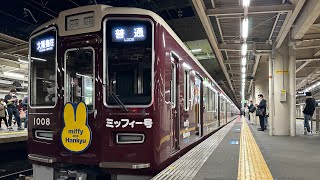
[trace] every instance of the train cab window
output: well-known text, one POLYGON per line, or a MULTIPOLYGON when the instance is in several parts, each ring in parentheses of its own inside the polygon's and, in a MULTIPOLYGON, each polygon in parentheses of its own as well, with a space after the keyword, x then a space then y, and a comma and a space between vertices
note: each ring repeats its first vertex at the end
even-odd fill
POLYGON ((56 98, 56 36, 56 31, 55 27, 45 31, 30 38, 30 57, 29 55, 30 66, 29 72, 30 78, 30 106, 37 107, 51 107, 55 106, 56 98))
POLYGON ((190 70, 185 70, 184 73, 184 107, 185 111, 189 111, 190 99, 190 70))
POLYGON ((147 105, 151 103, 152 97, 152 31, 152 27, 150 21, 138 20, 113 20, 111 19, 106 21, 105 25, 106 55, 106 91, 106 101, 108 105, 118 105, 122 103, 125 105, 147 105))
POLYGON ((65 70, 66 68, 65 75, 65 101, 74 103, 85 102, 88 108, 88 112, 92 112, 93 108, 94 90, 94 83, 93 79, 94 75, 93 71, 94 67, 94 53, 93 49, 89 48, 78 48, 76 49, 71 49, 66 51, 65 56, 65 70))

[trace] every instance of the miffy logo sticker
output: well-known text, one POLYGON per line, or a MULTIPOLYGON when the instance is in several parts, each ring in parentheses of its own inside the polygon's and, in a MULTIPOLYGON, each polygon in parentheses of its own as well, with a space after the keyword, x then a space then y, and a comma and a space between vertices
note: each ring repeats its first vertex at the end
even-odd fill
POLYGON ((63 128, 61 138, 63 146, 70 151, 75 152, 81 152, 88 148, 91 142, 91 136, 92 136, 90 127, 88 126, 87 109, 86 105, 82 102, 81 102, 77 104, 67 103, 64 108, 63 117, 65 127, 63 128))

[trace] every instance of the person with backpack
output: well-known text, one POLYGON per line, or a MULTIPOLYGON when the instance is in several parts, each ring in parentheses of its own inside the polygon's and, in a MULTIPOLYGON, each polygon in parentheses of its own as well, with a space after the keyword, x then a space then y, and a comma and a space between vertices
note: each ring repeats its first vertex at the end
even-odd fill
POLYGON ((264 131, 265 129, 265 122, 266 110, 267 102, 264 98, 262 94, 259 94, 258 97, 260 100, 260 101, 259 105, 255 105, 257 106, 256 115, 259 116, 260 122, 260 128, 258 128, 258 131, 264 131))
MULTIPOLYGON (((312 117, 314 113, 316 105, 316 101, 315 100, 311 95, 312 95, 311 92, 306 92, 305 95, 306 93, 305 107, 303 111, 304 115, 304 134, 311 134, 310 126, 309 124, 309 120, 312 120, 312 117)), ((311 122, 312 124, 312 121, 311 122)))
POLYGON ((8 128, 8 123, 6 117, 6 104, 4 103, 4 99, 2 98, 0 98, 0 129, 2 129, 1 124, 2 124, 2 120, 3 120, 7 128, 8 128))
POLYGON ((251 122, 252 125, 253 123, 254 118, 253 113, 255 112, 256 108, 254 105, 252 100, 250 100, 249 111, 249 119, 251 122))
POLYGON ((9 126, 8 128, 9 130, 13 130, 12 125, 12 116, 14 116, 16 121, 18 125, 18 130, 24 130, 21 126, 21 124, 20 115, 17 107, 18 99, 16 96, 16 90, 14 89, 12 89, 9 94, 5 96, 4 100, 7 105, 7 109, 9 117, 8 122, 9 126))

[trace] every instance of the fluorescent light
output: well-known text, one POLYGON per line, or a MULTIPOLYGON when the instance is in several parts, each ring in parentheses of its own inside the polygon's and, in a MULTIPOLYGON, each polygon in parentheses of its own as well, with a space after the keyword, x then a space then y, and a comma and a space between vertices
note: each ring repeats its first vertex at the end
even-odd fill
POLYGON ((191 52, 201 52, 203 50, 201 49, 195 49, 191 50, 191 52))
POLYGON ((91 78, 90 76, 85 75, 78 73, 76 73, 76 75, 84 77, 91 78))
POLYGON ((242 78, 244 79, 246 75, 244 74, 242 74, 242 78))
POLYGON ((248 36, 248 18, 244 18, 246 19, 243 19, 242 24, 242 36, 245 40, 248 36))
POLYGON ((20 62, 28 64, 29 63, 28 60, 20 57, 18 59, 19 63, 20 62))
POLYGON ((245 79, 242 79, 242 83, 245 83, 245 79))
POLYGON ((241 71, 243 72, 241 73, 245 73, 246 71, 246 67, 242 67, 241 71))
POLYGON ((249 7, 250 3, 250 0, 242 0, 243 7, 249 7))
POLYGON ((46 61, 48 60, 40 58, 32 57, 31 58, 31 59, 41 61, 46 61))
POLYGON ((245 66, 247 62, 246 57, 242 57, 242 61, 241 62, 242 66, 245 66))
POLYGON ((247 50, 247 43, 243 43, 242 46, 242 48, 241 52, 242 56, 246 56, 247 50))
POLYGON ((0 80, 1 85, 2 84, 6 84, 11 85, 14 83, 12 81, 4 80, 0 80))
POLYGON ((20 78, 24 78, 24 76, 25 75, 16 73, 8 72, 7 72, 2 73, 6 76, 20 78))

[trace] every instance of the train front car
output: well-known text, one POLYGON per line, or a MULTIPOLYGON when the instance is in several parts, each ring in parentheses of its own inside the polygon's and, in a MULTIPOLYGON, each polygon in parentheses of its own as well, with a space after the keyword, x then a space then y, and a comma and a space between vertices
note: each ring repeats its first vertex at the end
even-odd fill
POLYGON ((156 149, 154 143, 157 121, 154 116, 157 112, 154 100, 154 29, 156 24, 149 11, 131 8, 115 8, 107 6, 95 5, 68 10, 61 12, 58 18, 53 20, 38 28, 32 35, 29 42, 30 48, 30 85, 29 95, 30 105, 29 110, 30 126, 28 133, 29 158, 33 163, 34 179, 54 179, 64 176, 74 176, 64 170, 75 170, 76 176, 83 177, 87 176, 89 171, 98 174, 103 171, 107 173, 130 173, 151 174, 158 170, 158 163, 155 159, 156 149))

